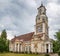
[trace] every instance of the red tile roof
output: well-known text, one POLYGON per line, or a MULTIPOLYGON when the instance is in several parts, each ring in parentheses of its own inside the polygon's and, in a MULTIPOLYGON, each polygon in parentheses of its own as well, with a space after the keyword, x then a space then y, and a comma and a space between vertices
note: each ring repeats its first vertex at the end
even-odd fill
POLYGON ((30 41, 31 40, 34 33, 35 32, 30 32, 32 33, 23 34, 25 35, 16 36, 10 41, 13 42, 16 40, 16 39, 26 41, 30 41))

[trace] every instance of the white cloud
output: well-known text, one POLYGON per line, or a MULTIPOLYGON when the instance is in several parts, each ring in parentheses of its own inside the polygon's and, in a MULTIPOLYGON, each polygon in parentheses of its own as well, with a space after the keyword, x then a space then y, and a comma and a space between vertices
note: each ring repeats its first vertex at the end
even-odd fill
POLYGON ((47 0, 47 2, 51 2, 56 3, 59 1, 57 0, 47 0))
POLYGON ((32 7, 36 8, 36 4, 37 5, 35 1, 33 0, 25 0, 26 4, 30 7, 32 7))
MULTIPOLYGON (((0 32, 4 29, 6 29, 8 34, 8 38, 10 39, 13 38, 14 35, 19 35, 29 32, 34 31, 35 20, 37 12, 37 9, 35 9, 39 6, 40 6, 42 0, 0 0, 0 32)), ((45 6, 46 4, 47 10, 47 14, 49 21, 49 25, 50 35, 49 33, 50 37, 54 37, 53 36, 55 33, 60 27, 59 23, 60 24, 59 20, 60 22, 60 11, 59 13, 60 9, 60 4, 58 4, 58 0, 46 0, 48 1, 44 0, 43 0, 44 4, 45 6)))
POLYGON ((57 14, 60 14, 59 10, 60 12, 60 6, 57 2, 59 1, 55 0, 52 0, 51 2, 50 0, 48 4, 47 2, 47 13, 49 21, 49 35, 52 39, 53 36, 54 39, 54 36, 55 32, 59 30, 60 29, 59 25, 60 27, 60 21, 59 23, 60 19, 60 16, 57 14))
POLYGON ((0 27, 4 27, 4 25, 0 24, 0 27))
POLYGON ((60 12, 58 12, 60 8, 60 5, 59 5, 55 3, 48 3, 47 6, 47 14, 51 17, 55 17, 54 16, 56 17, 58 15, 56 14, 60 12), (51 15, 49 15, 49 14, 50 14, 51 15))

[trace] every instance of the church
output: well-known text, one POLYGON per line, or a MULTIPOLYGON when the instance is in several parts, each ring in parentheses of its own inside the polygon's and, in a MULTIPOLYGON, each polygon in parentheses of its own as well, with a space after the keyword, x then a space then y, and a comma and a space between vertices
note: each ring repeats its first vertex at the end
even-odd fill
POLYGON ((17 36, 16 36, 12 39, 11 40, 9 44, 9 51, 13 52, 17 52, 22 53, 23 52, 24 53, 28 52, 26 53, 31 53, 29 52, 34 53, 52 53, 53 52, 52 47, 53 49, 52 39, 49 38, 49 34, 48 30, 49 32, 48 22, 48 18, 46 14, 46 9, 44 5, 42 3, 38 9, 37 7, 38 12, 36 18, 35 22, 36 20, 35 25, 35 32, 31 32, 23 35, 17 36))

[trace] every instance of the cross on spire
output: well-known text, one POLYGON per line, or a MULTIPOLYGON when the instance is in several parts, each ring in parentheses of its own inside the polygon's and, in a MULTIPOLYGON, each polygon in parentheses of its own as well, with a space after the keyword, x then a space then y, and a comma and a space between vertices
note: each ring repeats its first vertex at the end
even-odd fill
POLYGON ((43 2, 41 0, 41 6, 43 6, 43 2))

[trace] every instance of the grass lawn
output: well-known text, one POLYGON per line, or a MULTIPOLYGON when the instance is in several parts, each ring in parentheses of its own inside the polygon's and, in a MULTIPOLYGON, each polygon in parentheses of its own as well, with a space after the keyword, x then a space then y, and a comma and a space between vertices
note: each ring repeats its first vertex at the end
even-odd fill
POLYGON ((11 53, 0 53, 0 56, 45 56, 42 54, 23 54, 11 53))

